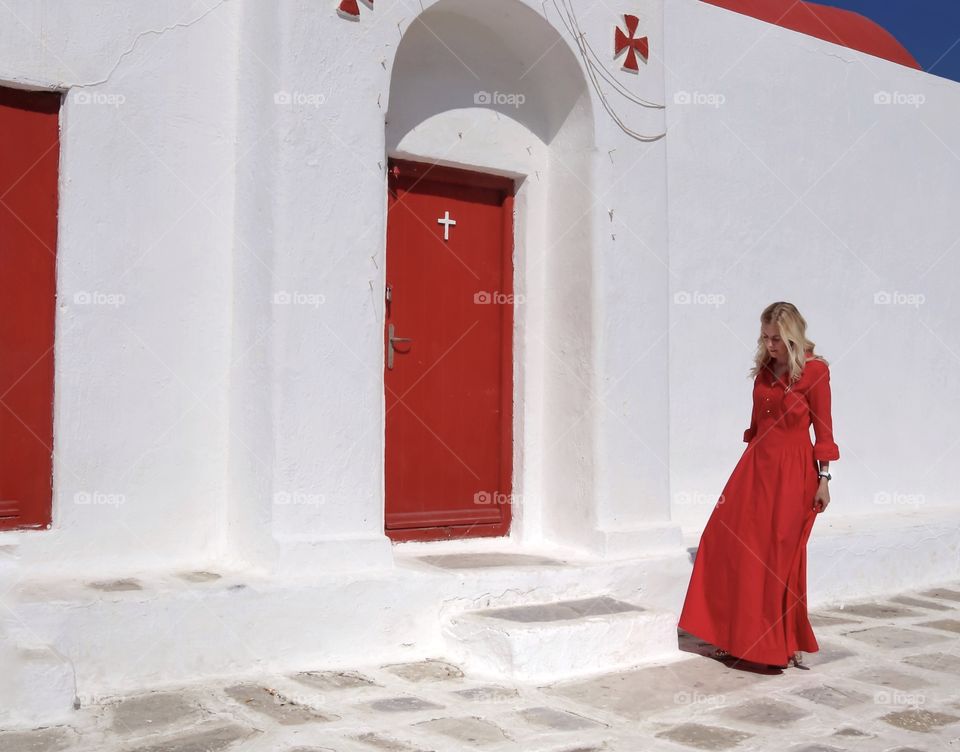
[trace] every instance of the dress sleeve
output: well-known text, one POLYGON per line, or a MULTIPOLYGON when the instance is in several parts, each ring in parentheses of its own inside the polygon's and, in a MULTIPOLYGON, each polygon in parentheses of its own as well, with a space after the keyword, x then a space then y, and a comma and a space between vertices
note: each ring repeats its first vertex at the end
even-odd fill
POLYGON ((757 403, 755 393, 756 380, 754 383, 754 389, 751 390, 751 399, 753 404, 751 418, 750 427, 744 432, 743 441, 748 443, 755 437, 757 429, 757 403))
POLYGON ((814 459, 825 461, 835 460, 839 459, 839 447, 834 441, 832 424, 831 405, 830 372, 828 365, 818 361, 814 367, 813 382, 808 391, 807 397, 810 411, 811 422, 814 428, 815 440, 813 451, 814 459))

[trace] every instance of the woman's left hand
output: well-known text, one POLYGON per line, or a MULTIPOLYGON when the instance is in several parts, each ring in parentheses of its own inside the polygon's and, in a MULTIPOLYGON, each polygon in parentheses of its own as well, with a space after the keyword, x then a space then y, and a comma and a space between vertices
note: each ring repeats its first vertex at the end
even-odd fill
POLYGON ((828 485, 828 481, 825 479, 821 479, 813 503, 814 510, 818 513, 822 513, 826 509, 830 502, 830 497, 828 485))

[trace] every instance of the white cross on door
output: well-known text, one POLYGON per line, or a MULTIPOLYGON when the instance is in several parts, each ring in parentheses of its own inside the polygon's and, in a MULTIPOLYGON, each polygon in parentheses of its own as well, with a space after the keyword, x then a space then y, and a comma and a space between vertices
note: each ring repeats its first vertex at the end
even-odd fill
POLYGON ((444 239, 445 241, 449 240, 449 232, 450 226, 457 224, 456 221, 450 218, 449 211, 445 211, 444 217, 438 218, 437 222, 444 225, 444 239))

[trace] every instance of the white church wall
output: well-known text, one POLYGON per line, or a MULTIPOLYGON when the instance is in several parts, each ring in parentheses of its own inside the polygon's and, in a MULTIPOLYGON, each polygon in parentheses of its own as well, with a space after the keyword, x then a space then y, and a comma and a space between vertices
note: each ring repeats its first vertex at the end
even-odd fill
POLYGON ((233 41, 237 16, 235 6, 179 1, 135 7, 123 2, 65 5, 54 10, 40 3, 14 0, 0 9, 0 82, 7 86, 63 90, 58 246, 58 302, 55 351, 53 529, 8 534, 24 571, 36 575, 67 570, 89 576, 118 569, 167 567, 214 552, 225 498, 227 383, 234 152, 232 122, 237 52, 233 41))
POLYGON ((222 530, 225 556, 232 566, 241 567, 252 563, 264 566, 275 559, 275 542, 272 535, 275 429, 274 414, 276 359, 274 348, 275 313, 279 308, 274 295, 293 292, 275 281, 273 267, 283 248, 275 242, 275 228, 283 206, 279 191, 281 138, 279 124, 285 112, 282 83, 272 73, 280 68, 282 40, 279 5, 246 3, 242 8, 237 42, 243 51, 238 61, 237 138, 236 190, 232 274, 232 327, 231 334, 228 490, 225 525, 222 530))
MULTIPOLYGON (((671 310, 671 483, 674 517, 690 528, 700 530, 744 446, 740 438, 750 421, 751 383, 746 376, 759 333, 759 311, 775 299, 795 302, 808 321, 808 333, 831 364, 834 432, 841 458, 832 464, 832 506, 814 530, 811 543, 849 516, 863 530, 882 518, 921 522, 939 509, 956 516, 958 502, 953 475, 960 397, 952 389, 960 345, 955 328, 944 326, 960 314, 952 286, 960 268, 960 217, 953 206, 960 187, 960 84, 691 0, 668 0, 667 13, 668 180, 673 303, 671 310)), ((926 546, 955 546, 938 533, 926 546)))
MULTIPOLYGON (((561 45, 550 51, 542 65, 531 65, 556 34, 536 13, 518 2, 502 3, 496 13, 467 2, 426 3, 422 20, 415 21, 401 4, 385 4, 360 19, 361 28, 331 16, 317 19, 328 34, 303 21, 317 15, 305 5, 290 8, 286 21, 291 40, 283 74, 290 90, 322 93, 325 105, 290 119, 291 137, 283 140, 284 248, 305 248, 308 229, 298 218, 322 211, 322 242, 313 256, 298 251, 284 258, 288 276, 327 296, 317 315, 281 322, 275 337, 299 344, 289 357, 310 380, 279 373, 277 415, 280 451, 275 486, 316 489, 328 500, 314 511, 294 510, 287 533, 321 546, 366 535, 376 557, 375 541, 383 537, 383 458, 382 315, 387 155, 420 158, 522 178, 516 210, 526 212, 517 222, 517 279, 528 298, 518 306, 516 352, 523 369, 516 386, 533 385, 530 405, 524 392, 517 391, 516 489, 524 508, 516 513, 518 535, 524 520, 529 523, 524 536, 538 537, 538 483, 557 477, 557 463, 548 468, 537 440, 544 418, 536 408, 553 387, 537 388, 544 376, 540 326, 580 332, 579 341, 590 344, 590 321, 571 305, 558 320, 544 315, 542 284, 549 273, 540 262, 552 232, 546 209, 571 214, 570 201, 584 201, 567 190, 568 174, 553 179, 546 146, 567 131, 577 136, 581 152, 590 148, 590 110, 577 102, 585 93, 569 76, 571 55, 561 45), (519 108, 496 102, 484 111, 473 98, 481 92, 523 94, 526 100, 519 108), (440 37, 450 49, 433 49, 425 42, 440 37), (350 202, 342 199, 342 185, 354 186, 350 202), (328 356, 318 359, 318 343, 324 341, 328 356), (368 56, 366 49, 381 49, 381 56, 368 56), (405 45, 418 54, 403 58, 405 45), (329 432, 331 424, 342 428, 342 435, 329 432), (335 265, 336 278, 326 274, 335 265)), ((586 403, 581 384, 569 384, 559 407, 586 403)), ((572 438, 588 457, 590 421, 584 421, 572 438)), ((573 233, 567 245, 589 268, 589 254, 573 233)), ((579 294, 589 301, 589 275, 579 278, 579 294)), ((570 504, 589 504, 583 485, 570 504)), ((576 493, 577 486, 565 483, 562 493, 576 493)))
POLYGON ((549 163, 551 182, 547 195, 554 208, 548 221, 547 244, 542 253, 544 291, 545 325, 536 347, 541 349, 544 363, 542 436, 539 450, 543 459, 543 537, 585 547, 591 543, 589 535, 596 528, 595 488, 597 465, 593 394, 596 388, 596 279, 598 258, 592 253, 594 237, 599 228, 593 196, 596 189, 595 154, 585 153, 574 133, 554 144, 549 163))
MULTIPOLYGON (((598 333, 633 310, 615 284, 625 269, 594 254, 607 234, 605 197, 615 189, 625 215, 662 223, 662 153, 649 161, 661 175, 634 183, 611 154, 636 149, 603 114, 556 10, 530 2, 502 2, 496 9, 451 0, 424 5, 483 81, 461 79, 442 96, 413 85, 384 133, 395 52, 415 18, 402 3, 383 3, 354 25, 305 1, 269 7, 252 3, 142 10, 107 2, 94 19, 74 10, 46 19, 33 2, 16 2, 2 40, 20 67, 2 72, 6 83, 90 94, 94 105, 68 100, 64 108, 57 371, 54 529, 14 535, 21 562, 37 571, 82 563, 91 574, 198 564, 221 557, 237 565, 259 564, 306 576, 342 567, 389 565, 390 546, 383 532, 382 304, 387 154, 419 156, 522 178, 517 205, 517 280, 526 292, 517 323, 516 536, 607 548, 598 528, 623 529, 664 514, 653 492, 649 516, 631 507, 645 460, 630 468, 632 443, 618 441, 595 399, 598 382, 615 369, 620 343, 612 336, 601 353, 598 333), (518 113, 494 106, 481 111, 471 99, 479 89, 526 95, 518 113), (74 304, 72 294, 87 291, 125 296, 118 306, 74 304), (473 137, 462 138, 458 117, 483 112, 473 137), (598 476, 593 466, 607 449, 620 453, 598 476), (457 129, 457 146, 444 156, 436 145, 457 129), (75 503, 86 493, 121 501, 109 504, 75 503), (467 95, 464 111, 453 111, 450 97, 467 95), (41 56, 36 35, 42 27, 49 54, 41 56)), ((642 431, 665 435, 657 371, 635 369, 622 387, 646 395, 642 431)), ((607 10, 582 15, 584 30, 598 48, 623 17, 607 10)), ((633 261, 623 280, 655 308, 659 281, 633 261)), ((649 337, 664 324, 647 312, 630 336, 649 337)), ((641 80, 647 97, 659 93, 661 73, 654 65, 641 80)), ((664 234, 654 228, 647 241, 662 247, 664 234)), ((657 2, 643 5, 656 27, 657 2)))
POLYGON ((322 98, 323 105, 293 104, 280 122, 279 185, 280 208, 275 238, 279 251, 274 269, 275 284, 302 296, 275 312, 274 387, 276 454, 274 493, 297 495, 320 503, 277 505, 274 511, 275 531, 282 538, 338 536, 355 533, 382 534, 381 483, 376 469, 381 464, 378 384, 382 384, 382 326, 375 315, 383 295, 381 254, 385 200, 382 140, 382 110, 376 99, 384 71, 379 64, 360 65, 351 36, 358 28, 329 14, 319 16, 314 5, 304 2, 283 7, 281 78, 284 90, 322 98))
MULTIPOLYGON (((597 265, 595 301, 596 377, 592 395, 596 433, 597 478, 594 486, 595 544, 606 556, 646 556, 680 549, 679 528, 669 520, 669 401, 668 364, 670 328, 668 299, 670 273, 667 228, 666 139, 658 137, 664 133, 664 37, 662 3, 649 3, 628 9, 639 16, 638 36, 648 36, 651 53, 635 75, 619 69, 622 61, 606 63, 611 77, 629 92, 633 101, 621 95, 608 82, 600 82, 608 103, 626 125, 650 141, 637 141, 618 127, 611 115, 599 106, 595 189, 592 201, 597 210, 598 226, 591 240, 597 265)), ((580 10, 583 17, 591 19, 589 42, 603 61, 607 38, 615 26, 624 27, 622 13, 580 10)))

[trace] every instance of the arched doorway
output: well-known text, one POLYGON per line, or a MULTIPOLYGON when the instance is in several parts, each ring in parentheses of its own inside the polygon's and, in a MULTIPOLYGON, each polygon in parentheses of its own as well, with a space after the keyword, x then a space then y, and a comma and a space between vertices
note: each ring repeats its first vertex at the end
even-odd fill
POLYGON ((419 16, 406 31, 393 63, 385 136, 389 169, 386 268, 388 306, 385 324, 385 531, 394 540, 427 540, 541 532, 579 517, 589 502, 582 490, 591 486, 582 462, 582 448, 590 443, 591 421, 579 419, 588 411, 592 345, 590 156, 593 139, 592 112, 585 78, 567 41, 538 13, 519 0, 482 3, 441 0, 419 16), (419 287, 420 331, 398 330, 414 280, 419 287), (559 335, 569 362, 559 369, 542 343, 559 335), (494 367, 470 369, 479 353, 503 353, 494 367), (469 227, 450 212, 444 201, 482 222, 469 227), (399 188, 423 207, 419 214, 393 209, 414 206, 396 195, 399 188), (414 366, 420 370, 398 379, 397 370, 414 366), (437 276, 437 265, 445 265, 451 277, 437 276), (476 302, 473 295, 485 293, 489 302, 476 302))

